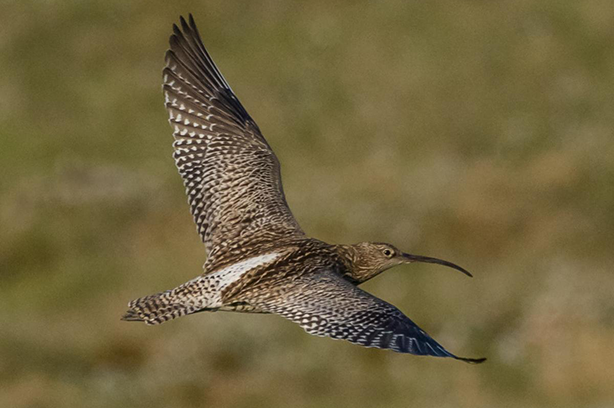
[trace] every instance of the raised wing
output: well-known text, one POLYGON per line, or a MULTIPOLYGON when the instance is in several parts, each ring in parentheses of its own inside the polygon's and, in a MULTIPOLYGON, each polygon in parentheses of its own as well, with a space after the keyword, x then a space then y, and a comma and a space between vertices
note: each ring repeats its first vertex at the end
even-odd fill
POLYGON ((364 346, 392 350, 397 352, 440 357, 449 357, 470 363, 480 363, 486 360, 459 357, 447 351, 438 343, 394 306, 360 289, 337 274, 329 271, 303 275, 289 282, 285 281, 278 283, 276 287, 269 288, 269 292, 276 295, 253 302, 264 311, 278 314, 298 324, 310 334, 346 340, 352 343, 364 346))
POLYGON ((248 248, 283 237, 300 236, 304 234, 290 211, 283 192, 279 161, 260 132, 259 128, 243 107, 214 63, 203 45, 191 14, 188 23, 181 16, 181 29, 174 25, 164 71, 164 85, 165 103, 174 132, 174 158, 185 185, 191 210, 198 230, 209 254, 207 262, 208 267, 240 255, 248 248))

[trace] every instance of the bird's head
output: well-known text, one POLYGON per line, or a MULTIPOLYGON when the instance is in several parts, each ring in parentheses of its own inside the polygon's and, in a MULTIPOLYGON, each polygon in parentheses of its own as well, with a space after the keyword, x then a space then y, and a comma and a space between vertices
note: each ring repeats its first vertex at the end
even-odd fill
POLYGON ((408 254, 401 251, 391 244, 375 242, 364 242, 356 244, 340 246, 340 251, 345 259, 349 261, 352 278, 359 282, 364 282, 386 270, 398 265, 416 262, 433 263, 443 265, 457 270, 471 277, 472 275, 460 266, 444 260, 424 256, 408 254))

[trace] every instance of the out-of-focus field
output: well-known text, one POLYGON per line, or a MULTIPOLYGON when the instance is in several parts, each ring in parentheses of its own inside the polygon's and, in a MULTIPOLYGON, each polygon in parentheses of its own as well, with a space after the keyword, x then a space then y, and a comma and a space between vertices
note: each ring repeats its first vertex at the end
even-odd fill
POLYGON ((610 1, 388 1, 384 2, 278 1, 4 1, 0 17, 0 404, 4 407, 541 407, 613 407, 614 400, 614 4, 610 1), (171 137, 161 91, 161 70, 172 22, 192 11, 211 54, 281 160, 287 197, 296 217, 309 234, 329 242, 388 241, 408 252, 446 258, 474 272, 474 280, 443 267, 419 264, 395 268, 365 285, 366 289, 399 307, 443 344, 459 355, 490 358, 486 364, 473 366, 447 359, 418 358, 306 335, 299 327, 274 315, 198 314, 155 327, 119 321, 128 300, 179 285, 199 274, 206 255, 191 220, 182 185, 171 158, 171 137))

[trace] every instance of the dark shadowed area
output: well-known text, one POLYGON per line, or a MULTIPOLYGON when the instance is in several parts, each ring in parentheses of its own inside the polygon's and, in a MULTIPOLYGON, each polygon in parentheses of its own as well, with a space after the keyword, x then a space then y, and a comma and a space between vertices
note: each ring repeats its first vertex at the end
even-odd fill
POLYGON ((614 407, 614 96, 614 4, 610 1, 327 1, 59 1, 1 1, 0 30, 0 407, 408 407, 614 407), (183 186, 172 159, 172 138, 161 90, 161 72, 172 24, 192 11, 205 43, 223 73, 280 158, 288 202, 306 233, 329 242, 348 243, 366 240, 390 242, 407 252, 451 260, 473 273, 473 280, 440 265, 417 264, 395 268, 363 286, 367 291, 395 304, 454 354, 490 358, 478 367, 451 360, 403 355, 306 335, 301 328, 277 316, 202 312, 155 327, 119 321, 129 300, 174 287, 200 274, 206 255, 191 219, 183 186))

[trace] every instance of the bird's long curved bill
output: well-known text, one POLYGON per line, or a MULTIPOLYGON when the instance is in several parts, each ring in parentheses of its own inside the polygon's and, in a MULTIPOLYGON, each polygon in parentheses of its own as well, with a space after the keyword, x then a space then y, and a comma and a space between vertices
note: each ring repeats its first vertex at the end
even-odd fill
POLYGON ((473 277, 473 275, 463 268, 457 265, 447 261, 435 258, 417 255, 403 253, 403 257, 409 262, 416 262, 431 263, 443 265, 457 270, 461 272, 470 277, 473 277))

